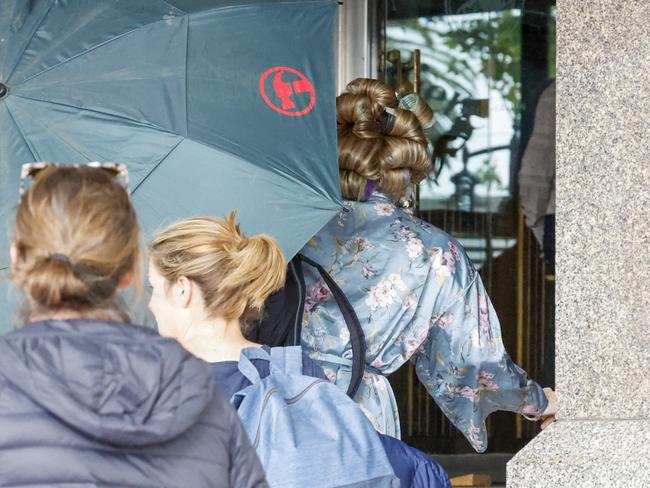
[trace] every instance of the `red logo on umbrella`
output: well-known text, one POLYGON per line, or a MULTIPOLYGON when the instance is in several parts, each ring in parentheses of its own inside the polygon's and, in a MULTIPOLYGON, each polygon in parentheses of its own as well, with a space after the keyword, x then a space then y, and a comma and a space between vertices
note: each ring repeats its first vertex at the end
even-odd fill
POLYGON ((302 73, 292 68, 282 66, 278 66, 269 69, 261 76, 259 84, 259 89, 262 96, 267 105, 278 112, 288 116, 302 116, 310 112, 314 106, 316 97, 314 87, 308 78, 302 73), (270 93, 271 96, 267 95, 267 88, 270 93))

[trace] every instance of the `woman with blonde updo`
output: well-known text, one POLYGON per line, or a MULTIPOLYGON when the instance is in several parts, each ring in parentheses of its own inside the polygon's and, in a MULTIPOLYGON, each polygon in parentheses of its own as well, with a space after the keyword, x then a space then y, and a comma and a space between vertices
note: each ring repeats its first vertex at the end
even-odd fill
POLYGON ((412 110, 401 108, 394 93, 387 85, 375 80, 358 79, 348 85, 347 90, 337 98, 337 125, 339 168, 342 194, 345 199, 356 201, 366 201, 375 189, 379 189, 396 201, 405 195, 407 187, 424 179, 432 169, 431 157, 427 152, 427 141, 422 129, 422 125, 428 125, 432 122, 433 114, 427 103, 414 95, 408 96, 414 106, 412 110))
MULTIPOLYGON (((414 94, 398 100, 393 90, 380 80, 358 79, 350 83, 337 100, 338 150, 341 187, 347 207, 314 237, 301 253, 323 265, 340 286, 355 309, 365 333, 366 343, 366 372, 355 399, 380 432, 400 437, 398 412, 391 387, 386 377, 410 360, 415 364, 418 378, 443 411, 478 452, 488 448, 484 419, 494 410, 507 410, 550 420, 557 409, 554 393, 549 388, 544 390, 513 363, 503 347, 498 319, 476 270, 459 242, 444 232, 404 211, 397 203, 431 171, 431 159, 423 129, 430 124, 433 115, 427 103, 414 94)), ((308 266, 304 268, 307 292, 301 344, 324 368, 329 378, 345 390, 351 379, 351 345, 342 315, 320 275, 308 266)))
POLYGON ((59 167, 52 165, 40 170, 18 206, 13 237, 11 280, 25 294, 25 327, 0 337, 0 486, 127 486, 268 487, 262 468, 234 409, 213 385, 210 367, 184 350, 176 341, 161 337, 152 330, 131 325, 118 292, 140 282, 140 231, 127 191, 107 169, 86 167, 59 167))

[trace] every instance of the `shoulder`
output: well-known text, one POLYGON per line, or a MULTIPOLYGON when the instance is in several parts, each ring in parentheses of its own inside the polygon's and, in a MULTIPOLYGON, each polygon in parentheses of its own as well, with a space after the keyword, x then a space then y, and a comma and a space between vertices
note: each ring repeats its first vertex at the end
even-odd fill
MULTIPOLYGON (((2 424, 11 419, 14 414, 19 414, 27 417, 45 412, 44 408, 32 400, 29 396, 25 394, 11 382, 11 379, 6 378, 0 372, 0 433, 3 429, 2 424)), ((47 418, 50 418, 48 414, 47 418)), ((27 381, 26 377, 24 380, 27 381)))
POLYGON ((406 241, 418 239, 427 250, 429 255, 434 256, 439 253, 443 254, 446 253, 457 262, 470 263, 469 258, 462 244, 454 237, 443 230, 415 216, 408 213, 402 209, 398 209, 393 220, 390 224, 391 231, 396 240, 402 240, 406 241))
POLYGON ((412 275, 425 275, 433 268, 441 278, 456 275, 463 282, 474 277, 474 267, 461 243, 455 238, 443 230, 407 212, 382 195, 379 195, 366 202, 346 202, 346 209, 338 217, 331 221, 305 249, 305 254, 315 259, 327 260, 332 256, 342 256, 346 255, 371 259, 374 264, 386 261, 382 268, 401 269, 406 265, 412 275))
POLYGON ((278 346, 270 349, 271 359, 273 366, 273 372, 294 375, 309 376, 324 379, 326 378, 322 368, 305 353, 300 345, 295 346, 278 346))
POLYGON ((453 277, 453 281, 456 287, 463 289, 470 285, 478 274, 475 267, 464 247, 459 240, 441 229, 416 217, 405 213, 403 220, 409 222, 409 227, 420 240, 428 258, 430 272, 434 273, 442 278, 453 277))
POLYGON ((197 425, 209 425, 213 428, 217 428, 222 433, 224 438, 231 438, 231 426, 239 424, 239 419, 236 410, 219 385, 214 385, 210 393, 211 398, 208 403, 208 407, 204 411, 200 422, 197 422, 197 425))
POLYGON ((368 234, 384 234, 389 242, 401 242, 419 238, 427 247, 439 247, 446 248, 450 242, 454 248, 463 248, 456 239, 441 229, 413 215, 386 199, 379 199, 366 202, 353 202, 351 208, 353 212, 362 216, 357 222, 357 227, 361 229, 366 228, 368 234))

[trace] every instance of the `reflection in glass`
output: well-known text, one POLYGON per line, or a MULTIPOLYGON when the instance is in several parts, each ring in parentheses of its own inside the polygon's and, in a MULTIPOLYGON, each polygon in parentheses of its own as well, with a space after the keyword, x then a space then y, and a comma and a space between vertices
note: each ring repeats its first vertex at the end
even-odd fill
MULTIPOLYGON (((510 170, 512 153, 517 154, 517 129, 520 100, 520 9, 437 16, 387 22, 387 46, 406 55, 417 48, 421 50, 421 94, 430 104, 436 113, 435 125, 427 131, 427 136, 438 144, 439 154, 443 156, 443 166, 436 183, 430 180, 422 184, 420 195, 420 210, 448 208, 454 205, 460 210, 466 210, 466 187, 454 185, 454 178, 469 181, 465 176, 472 175, 476 182, 473 198, 473 211, 486 211, 497 208, 501 199, 510 196, 511 179, 510 170)), ((399 74, 394 70, 387 70, 389 81, 396 85, 399 74)), ((402 65, 410 63, 407 58, 402 65)))
MULTIPOLYGON (((547 357, 553 346, 549 340, 554 334, 554 282, 547 269, 536 241, 525 226, 519 202, 518 174, 522 154, 532 131, 535 107, 540 94, 555 75, 555 0, 386 0, 384 51, 379 61, 379 74, 403 96, 414 91, 414 51, 420 50, 419 92, 435 112, 434 126, 426 130, 435 160, 433 175, 420 185, 418 195, 419 216, 457 237, 478 269, 498 312, 507 349, 532 376, 544 383, 552 366, 547 357)), ((470 452, 422 390, 412 384, 413 371, 403 371, 390 378, 396 393, 406 441, 432 452, 470 452)), ((491 449, 514 452, 532 438, 537 431, 533 424, 523 424, 510 415, 491 419, 491 449)))

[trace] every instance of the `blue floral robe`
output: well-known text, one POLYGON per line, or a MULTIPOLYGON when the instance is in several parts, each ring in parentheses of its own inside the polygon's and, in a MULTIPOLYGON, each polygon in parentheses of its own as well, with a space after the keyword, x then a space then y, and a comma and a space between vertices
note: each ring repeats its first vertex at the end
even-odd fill
MULTIPOLYGON (((492 411, 505 410, 535 415, 546 409, 547 401, 541 387, 511 360, 502 343, 499 321, 479 276, 460 243, 446 233, 396 207, 386 195, 375 192, 367 202, 346 202, 346 208, 311 240, 301 252, 323 265, 342 288, 357 312, 366 337, 366 372, 355 399, 379 431, 400 438, 398 411, 391 387, 385 376, 395 371, 410 359, 414 362, 418 378, 453 424, 465 435, 475 450, 482 452, 487 448, 487 435, 484 420, 492 411)), ((301 345, 323 366, 327 377, 345 389, 350 381, 351 349, 348 332, 339 309, 323 281, 311 267, 304 267, 307 293, 301 345)))

